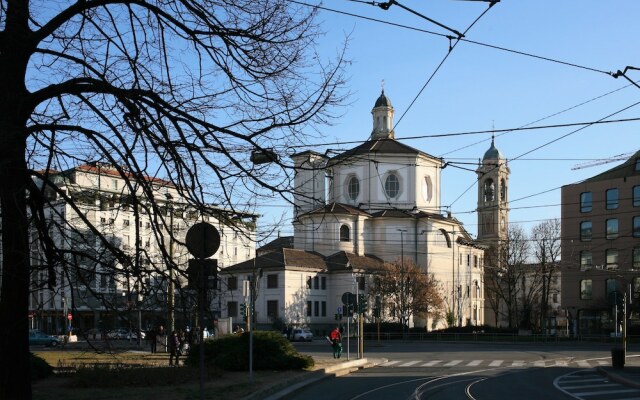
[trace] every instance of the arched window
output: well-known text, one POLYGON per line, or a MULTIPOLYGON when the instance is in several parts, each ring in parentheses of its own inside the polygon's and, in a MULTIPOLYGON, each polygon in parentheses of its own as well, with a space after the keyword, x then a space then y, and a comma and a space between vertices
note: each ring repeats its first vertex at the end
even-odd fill
POLYGON ((506 184, 505 179, 501 179, 500 184, 500 195, 501 201, 506 201, 506 184))
POLYGON ((384 188, 388 198, 395 198, 398 196, 400 188, 400 183, 398 178, 395 173, 390 173, 385 180, 385 184, 384 188))
POLYGON ((340 230, 340 241, 343 242, 349 242, 350 240, 350 230, 349 226, 345 225, 341 225, 340 230))
POLYGON ((484 185, 484 200, 487 201, 493 201, 495 197, 495 185, 492 179, 491 180, 490 178, 485 180, 484 185))

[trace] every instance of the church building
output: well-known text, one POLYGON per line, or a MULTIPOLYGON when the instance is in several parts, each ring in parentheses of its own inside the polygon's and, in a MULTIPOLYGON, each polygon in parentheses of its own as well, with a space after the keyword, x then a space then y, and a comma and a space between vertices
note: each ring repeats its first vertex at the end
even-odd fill
MULTIPOLYGON (((430 330, 451 326, 481 325, 485 323, 484 312, 483 266, 485 246, 471 237, 459 221, 451 213, 443 212, 441 202, 443 160, 396 140, 393 126, 394 108, 383 90, 372 109, 372 128, 365 142, 355 147, 333 156, 310 150, 292 155, 295 169, 294 220, 293 248, 282 248, 263 253, 255 259, 225 269, 223 273, 242 277, 259 268, 261 276, 255 305, 257 324, 278 317, 288 324, 304 325, 321 330, 333 324, 335 312, 342 306, 342 296, 346 292, 368 295, 375 274, 385 262, 411 260, 426 274, 432 275, 440 284, 447 317, 413 316, 409 325, 430 330), (273 276, 264 280, 264 274, 273 276)), ((493 183, 483 180, 483 184, 494 191, 492 199, 506 196, 506 181, 492 171, 486 174, 494 178, 493 183)), ((499 217, 483 210, 483 217, 490 221, 501 221, 499 217)), ((486 229, 501 229, 496 227, 487 222, 486 229)), ((493 144, 488 154, 495 150, 493 144)))

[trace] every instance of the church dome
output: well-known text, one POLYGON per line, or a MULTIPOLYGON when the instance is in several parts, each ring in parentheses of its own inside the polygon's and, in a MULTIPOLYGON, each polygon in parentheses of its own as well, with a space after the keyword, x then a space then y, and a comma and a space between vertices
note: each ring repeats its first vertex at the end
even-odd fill
POLYGON ((385 96, 384 91, 383 89, 381 94, 378 98, 375 103, 374 108, 381 107, 392 107, 390 100, 385 96))
POLYGON ((486 151, 484 155, 483 160, 495 160, 504 159, 503 155, 502 154, 496 147, 494 142, 494 138, 492 136, 492 140, 490 148, 486 151))

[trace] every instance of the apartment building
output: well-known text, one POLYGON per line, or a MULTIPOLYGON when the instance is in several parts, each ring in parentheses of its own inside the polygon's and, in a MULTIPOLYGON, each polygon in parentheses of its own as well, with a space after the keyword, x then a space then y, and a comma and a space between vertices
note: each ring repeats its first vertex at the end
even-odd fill
POLYGON ((619 332, 622 319, 623 305, 625 297, 628 305, 628 315, 631 326, 640 323, 636 310, 640 297, 640 150, 622 164, 579 183, 563 186, 561 195, 562 203, 562 304, 572 321, 572 332, 578 334, 595 334, 619 332))

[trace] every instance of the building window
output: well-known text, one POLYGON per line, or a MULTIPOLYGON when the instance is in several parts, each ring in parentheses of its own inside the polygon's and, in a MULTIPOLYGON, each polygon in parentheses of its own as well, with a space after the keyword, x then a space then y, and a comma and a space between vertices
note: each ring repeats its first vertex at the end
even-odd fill
POLYGON ((619 189, 615 188, 614 189, 610 189, 606 191, 606 209, 617 209, 619 204, 619 199, 618 190, 619 189))
POLYGON ((588 212, 592 211, 592 193, 590 192, 582 192, 580 196, 580 211, 583 212, 588 212))
POLYGON ((593 261, 592 258, 592 252, 590 251, 581 251, 580 254, 580 271, 586 271, 592 268, 593 261))
POLYGON ((278 301, 276 300, 268 300, 267 303, 267 316, 270 318, 274 318, 274 319, 278 317, 278 301))
POLYGON ((606 269, 617 269, 618 267, 618 250, 616 249, 607 249, 605 253, 606 253, 606 269))
POLYGON ((349 226, 345 225, 341 225, 340 230, 340 241, 343 242, 349 242, 350 240, 350 230, 349 226))
POLYGON ((238 282, 237 277, 233 276, 232 277, 228 277, 227 282, 227 286, 228 290, 237 290, 238 286, 238 282))
POLYGON ((632 203, 634 207, 640 207, 640 185, 636 186, 634 186, 633 189, 632 197, 633 199, 632 203))
POLYGON ((351 176, 348 180, 347 187, 348 197, 352 200, 356 200, 359 194, 359 181, 357 177, 355 176, 351 176))
POLYGON ((640 218, 639 216, 635 216, 634 218, 633 216, 633 236, 636 237, 640 237, 640 218))
POLYGON ((557 293, 553 293, 552 296, 552 302, 554 303, 558 303, 558 295, 557 293))
POLYGON ((235 301, 231 301, 227 303, 227 316, 230 317, 234 317, 234 318, 238 316, 238 303, 235 301))
POLYGON ((313 316, 312 315, 312 301, 307 301, 306 314, 309 317, 313 316))
POLYGON ((503 177, 500 181, 500 200, 504 202, 505 200, 506 202, 506 182, 504 178, 503 177))
POLYGON ((592 280, 590 279, 580 280, 580 298, 583 300, 588 300, 592 299, 593 296, 592 291, 592 280))
POLYGON ((278 288, 278 275, 276 274, 268 274, 267 277, 267 288, 269 289, 278 288))
POLYGON ((320 312, 319 301, 315 301, 314 304, 314 316, 316 317, 320 316, 320 312))
POLYGON ((314 278, 314 289, 317 290, 319 289, 319 278, 320 277, 316 276, 314 278))
POLYGON ((126 220, 123 220, 123 226, 126 227, 130 226, 130 221, 128 219, 124 219, 126 220))
POLYGON ((387 177, 385 181, 385 185, 384 187, 387 197, 392 199, 397 197, 399 193, 400 187, 400 183, 398 177, 395 173, 390 173, 387 177))
POLYGON ((592 238, 592 222, 590 221, 582 221, 580 225, 580 240, 583 241, 590 241, 592 238))
POLYGON ((326 290, 327 288, 327 282, 326 277, 321 277, 321 290, 326 290))
POLYGON ((322 301, 321 304, 321 315, 322 317, 326 317, 327 313, 327 306, 326 301, 322 301))
POLYGON ((364 291, 365 289, 365 277, 356 277, 356 280, 359 292, 360 291, 364 291))
POLYGON ((612 219, 607 219, 606 222, 606 239, 614 239, 618 237, 618 221, 617 217, 612 219))
POLYGON ((640 269, 640 248, 637 247, 633 249, 632 254, 632 269, 640 269))
POLYGON ((640 298, 640 277, 634 277, 633 280, 633 297, 637 299, 640 298))

